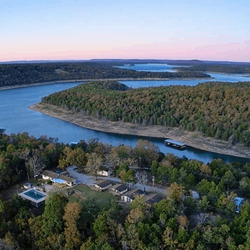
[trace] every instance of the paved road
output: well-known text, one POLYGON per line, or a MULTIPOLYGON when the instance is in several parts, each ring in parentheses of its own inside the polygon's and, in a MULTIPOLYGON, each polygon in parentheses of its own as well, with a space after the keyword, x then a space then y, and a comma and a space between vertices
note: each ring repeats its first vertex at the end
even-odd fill
MULTIPOLYGON (((96 181, 96 177, 94 176, 88 175, 81 173, 78 172, 76 167, 74 166, 70 166, 72 167, 68 167, 67 170, 69 172, 70 176, 76 179, 78 183, 84 184, 89 186, 93 186, 93 185, 96 181)), ((142 190, 144 190, 144 186, 146 192, 155 192, 165 196, 167 195, 166 188, 153 187, 151 186, 145 185, 145 186, 139 183, 135 183, 137 184, 131 184, 130 187, 133 188, 138 188, 142 190)), ((112 181, 120 183, 122 182, 121 179, 114 177, 104 177, 98 176, 98 180, 103 179, 108 179, 112 181)))

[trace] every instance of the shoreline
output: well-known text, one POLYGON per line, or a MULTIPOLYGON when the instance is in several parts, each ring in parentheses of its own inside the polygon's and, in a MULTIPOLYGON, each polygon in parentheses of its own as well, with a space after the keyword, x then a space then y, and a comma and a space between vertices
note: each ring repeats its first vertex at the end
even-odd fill
POLYGON ((246 148, 241 144, 232 145, 230 142, 226 141, 218 140, 213 138, 205 137, 199 131, 191 132, 182 130, 178 128, 168 127, 153 125, 145 126, 140 124, 136 124, 121 122, 115 122, 109 121, 105 119, 99 119, 92 117, 83 115, 72 111, 68 111, 56 106, 48 104, 40 103, 29 106, 30 110, 31 109, 42 113, 74 124, 84 128, 108 133, 112 133, 128 135, 145 136, 145 137, 164 138, 162 139, 170 138, 174 140, 180 141, 188 146, 198 149, 215 153, 250 159, 250 148, 246 148))
POLYGON ((55 81, 43 82, 27 84, 19 85, 8 86, 4 86, 0 87, 0 91, 3 90, 7 90, 12 89, 29 87, 47 85, 61 83, 75 83, 80 82, 78 83, 84 82, 103 81, 160 81, 179 80, 196 80, 213 79, 212 77, 209 77, 205 78, 120 78, 102 79, 88 79, 70 80, 63 80, 55 81))

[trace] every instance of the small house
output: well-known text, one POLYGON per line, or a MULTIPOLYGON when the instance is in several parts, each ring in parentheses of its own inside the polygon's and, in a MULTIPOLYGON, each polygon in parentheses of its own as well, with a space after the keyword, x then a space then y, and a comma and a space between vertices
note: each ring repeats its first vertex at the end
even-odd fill
POLYGON ((97 170, 97 175, 106 176, 107 178, 110 174, 110 172, 106 170, 99 170, 98 172, 97 170))
POLYGON ((110 189, 113 193, 117 195, 121 195, 128 191, 128 188, 125 184, 119 183, 115 185, 110 188, 110 189))
POLYGON ((245 201, 244 198, 239 197, 235 197, 234 200, 234 202, 236 206, 235 212, 238 213, 240 212, 240 209, 244 202, 245 201))
POLYGON ((99 181, 93 185, 94 187, 102 191, 106 190, 112 186, 114 184, 109 180, 102 180, 100 181, 99 181))
POLYGON ((143 190, 138 189, 135 189, 131 190, 125 193, 121 196, 121 200, 128 203, 132 202, 135 198, 139 196, 140 197, 141 197, 145 196, 145 192, 141 191, 143 190))
POLYGON ((57 173, 52 171, 46 170, 42 173, 42 178, 45 180, 49 180, 53 182, 53 183, 64 184, 70 186, 72 186, 76 184, 76 179, 72 178, 68 176, 67 177, 67 172, 57 173))
POLYGON ((42 175, 42 179, 47 180, 53 181, 52 180, 53 178, 57 178, 59 174, 52 171, 46 170, 44 171, 43 171, 42 175))

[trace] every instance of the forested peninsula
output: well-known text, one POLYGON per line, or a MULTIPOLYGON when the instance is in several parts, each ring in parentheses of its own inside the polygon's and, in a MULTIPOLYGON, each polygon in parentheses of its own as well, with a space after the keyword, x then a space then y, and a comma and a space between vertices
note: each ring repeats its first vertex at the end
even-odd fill
POLYGON ((29 85, 37 83, 42 83, 60 81, 76 81, 90 79, 152 79, 187 78, 209 78, 210 76, 205 73, 194 71, 187 72, 187 71, 172 73, 174 72, 140 72, 132 70, 121 69, 114 67, 119 62, 104 62, 86 61, 84 62, 62 62, 40 63, 32 63, 0 64, 0 87, 8 87, 29 85))
POLYGON ((250 157, 249 149, 250 143, 250 111, 249 106, 250 86, 249 82, 230 84, 232 83, 209 82, 192 87, 188 86, 178 86, 131 89, 124 85, 115 81, 102 81, 98 82, 90 82, 71 89, 55 93, 42 99, 41 105, 32 108, 43 112, 75 123, 81 126, 88 127, 95 129, 94 122, 91 126, 91 121, 99 122, 98 130, 110 132, 160 137, 169 137, 173 139, 180 138, 189 145, 198 147, 205 150, 245 157, 250 157), (55 107, 61 109, 56 111, 55 107))

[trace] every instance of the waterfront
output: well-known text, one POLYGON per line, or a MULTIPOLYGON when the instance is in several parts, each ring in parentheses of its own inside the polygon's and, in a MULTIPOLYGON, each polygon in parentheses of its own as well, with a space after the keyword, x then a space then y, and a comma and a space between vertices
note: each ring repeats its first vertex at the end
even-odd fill
MULTIPOLYGON (((49 137, 58 138, 59 142, 69 143, 75 141, 85 140, 87 143, 90 139, 97 138, 102 142, 116 146, 120 144, 135 146, 139 138, 145 138, 145 137, 107 133, 86 129, 65 121, 42 114, 42 113, 31 110, 28 107, 41 101, 41 98, 55 92, 76 86, 81 83, 71 82, 73 83, 60 83, 47 85, 5 90, 0 91, 0 126, 5 128, 7 134, 28 132, 32 136, 39 137, 42 135, 46 135, 49 137)), ((159 147, 160 151, 164 153, 171 153, 179 157, 183 157, 184 156, 190 159, 196 159, 205 162, 209 162, 215 158, 221 158, 227 162, 242 160, 240 158, 208 152, 188 147, 185 151, 180 151, 176 149, 164 146, 164 138, 154 138, 150 137, 149 140, 159 147)), ((149 87, 152 81, 138 81, 135 83, 144 85, 147 83, 149 87)), ((182 84, 190 84, 190 82, 198 80, 182 80, 182 84)), ((162 81, 167 85, 169 81, 162 81)), ((230 81, 230 77, 228 77, 228 81, 230 81)), ((129 84, 133 84, 132 80, 129 84)))

